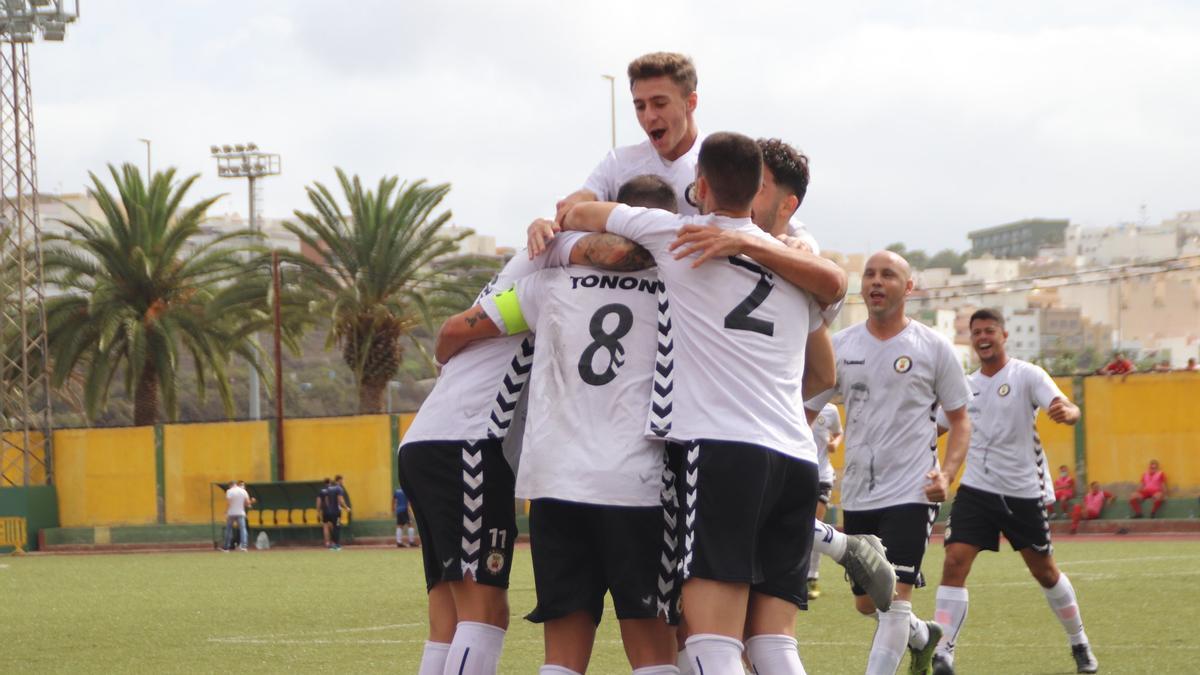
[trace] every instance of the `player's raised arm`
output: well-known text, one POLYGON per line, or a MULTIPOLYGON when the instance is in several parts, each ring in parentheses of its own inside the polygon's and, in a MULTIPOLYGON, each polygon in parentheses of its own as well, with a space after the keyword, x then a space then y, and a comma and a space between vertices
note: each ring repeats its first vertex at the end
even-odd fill
POLYGON ((802 383, 802 395, 806 400, 833 388, 836 383, 836 361, 831 337, 826 327, 822 326, 810 333, 806 342, 805 359, 805 366, 802 383))
POLYGON ((574 265, 584 265, 612 271, 635 271, 649 268, 655 265, 653 257, 645 248, 630 240, 620 236, 608 233, 593 233, 585 236, 577 242, 570 252, 570 263, 574 265))
POLYGON ((438 363, 443 364, 472 342, 501 335, 501 330, 489 317, 482 307, 475 305, 469 309, 453 316, 446 320, 439 331, 435 347, 435 357, 438 363))
POLYGON ((568 210, 576 204, 591 201, 598 201, 598 195, 590 189, 582 188, 559 200, 556 204, 555 222, 559 222, 568 210))
POLYGON ((574 205, 559 221, 562 229, 575 231, 596 232, 604 232, 610 215, 620 205, 614 202, 586 202, 574 205))

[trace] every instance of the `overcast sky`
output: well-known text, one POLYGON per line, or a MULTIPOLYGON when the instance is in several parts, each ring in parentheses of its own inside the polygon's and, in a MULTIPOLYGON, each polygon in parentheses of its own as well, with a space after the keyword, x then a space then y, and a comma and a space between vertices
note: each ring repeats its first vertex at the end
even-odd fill
POLYGON ((283 175, 265 180, 264 214, 279 218, 306 207, 305 184, 333 181, 335 165, 375 183, 383 174, 450 182, 454 221, 515 245, 532 217, 551 213, 556 198, 578 187, 609 147, 609 87, 600 74, 617 74, 617 143, 642 142, 623 75, 628 61, 646 51, 669 50, 692 54, 699 70, 699 128, 782 137, 811 156, 812 182, 800 214, 826 248, 861 252, 898 240, 926 249, 967 248, 966 231, 1026 217, 1067 217, 1090 226, 1140 220, 1142 203, 1150 223, 1200 205, 1200 2, 899 2, 822 2, 461 2, 202 0, 84 0, 82 17, 62 44, 37 43, 31 53, 41 191, 77 191, 108 162, 146 161, 140 137, 153 139, 153 164, 201 174, 195 197, 228 191, 216 212, 246 212, 246 181, 218 180, 208 145, 250 141, 283 157, 283 175))

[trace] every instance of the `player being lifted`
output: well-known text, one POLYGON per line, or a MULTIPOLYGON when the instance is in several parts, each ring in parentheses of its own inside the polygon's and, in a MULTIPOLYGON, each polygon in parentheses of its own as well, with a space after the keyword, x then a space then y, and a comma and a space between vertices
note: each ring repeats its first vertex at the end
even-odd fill
MULTIPOLYGON (((421 541, 429 604, 430 635, 421 658, 420 675, 437 675, 444 671, 459 675, 495 674, 509 617, 507 590, 515 536, 514 477, 502 448, 531 365, 533 341, 523 336, 512 336, 472 345, 444 367, 400 444, 400 482, 411 503, 421 541)), ((626 266, 634 246, 618 236, 567 237, 555 243, 550 252, 534 261, 521 254, 511 259, 494 281, 480 293, 480 298, 494 288, 509 288, 517 280, 546 266, 561 266, 570 262, 608 268, 626 266)))
POLYGON ((686 217, 606 203, 577 203, 564 214, 565 229, 613 232, 642 244, 654 257, 670 303, 674 326, 675 379, 669 420, 663 422, 670 439, 682 442, 685 492, 680 516, 682 607, 691 632, 686 649, 698 672, 711 674, 742 673, 743 630, 750 635, 745 649, 759 673, 803 673, 793 636, 796 609, 807 602, 802 570, 811 546, 810 526, 816 505, 816 448, 797 402, 804 365, 804 345, 809 333, 822 327, 817 302, 794 284, 817 287, 836 301, 844 292, 845 274, 832 263, 782 245, 751 224, 750 203, 761 185, 761 154, 753 140, 735 133, 709 135, 699 150, 695 194, 707 217, 686 217), (779 580, 799 581, 785 587, 779 580))
MULTIPOLYGON (((516 486, 517 497, 531 500, 530 526, 537 606, 527 618, 544 626, 545 662, 541 674, 568 674, 586 671, 607 592, 612 595, 626 653, 635 675, 676 673, 673 629, 657 616, 669 599, 659 599, 664 524, 659 495, 664 464, 662 440, 649 440, 645 434, 661 327, 659 283, 653 269, 615 274, 575 265, 564 268, 546 269, 518 280, 514 288, 485 296, 477 306, 447 321, 438 340, 438 358, 443 359, 475 340, 530 331, 542 336, 533 360, 525 435, 516 486)), ((640 176, 623 185, 617 196, 622 203, 673 210, 677 201, 671 186, 657 176, 640 176)), ((648 253, 639 247, 643 268, 654 264, 648 253)))
MULTIPOLYGON (((980 368, 968 377, 974 398, 969 407, 972 433, 965 472, 955 497, 945 534, 945 558, 941 584, 937 590, 935 619, 947 629, 935 654, 934 673, 949 674, 954 672, 955 643, 967 616, 968 594, 965 584, 974 560, 981 550, 998 551, 1001 532, 1022 557, 1067 634, 1078 673, 1096 673, 1099 665, 1089 646, 1073 587, 1066 575, 1061 573, 1054 562, 1045 502, 1046 461, 1035 426, 1038 409, 1044 410, 1055 423, 1074 425, 1081 414, 1042 368, 1007 355, 1003 315, 990 309, 980 309, 971 316, 969 324, 972 346, 980 360, 980 368)), ((947 424, 939 414, 939 426, 947 424)))
MULTIPOLYGON (((898 576, 897 599, 886 612, 878 610, 856 585, 856 606, 862 614, 878 616, 878 624, 866 667, 868 675, 894 675, 907 645, 911 651, 910 673, 927 673, 942 629, 936 623, 920 621, 911 613, 912 588, 924 585, 920 567, 938 507, 965 457, 971 427, 966 408, 971 396, 961 367, 948 339, 904 315, 905 300, 914 287, 908 262, 894 253, 884 250, 869 257, 862 275, 862 293, 868 312, 867 321, 839 332, 833 338, 838 370, 836 391, 841 393, 846 405, 845 465, 841 488, 844 530, 848 533, 870 533, 880 536, 898 576), (950 431, 944 467, 938 465, 934 411, 939 402, 946 410, 950 431)), ((831 390, 806 404, 810 410, 821 410, 835 392, 831 390)))

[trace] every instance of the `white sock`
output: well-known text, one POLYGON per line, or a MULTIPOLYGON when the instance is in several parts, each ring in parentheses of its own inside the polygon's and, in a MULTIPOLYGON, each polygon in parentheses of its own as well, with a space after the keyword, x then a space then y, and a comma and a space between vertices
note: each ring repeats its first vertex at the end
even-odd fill
POLYGON ((920 649, 925 647, 929 640, 929 634, 928 625, 914 614, 909 614, 909 629, 908 644, 910 648, 920 649))
POLYGON ((966 587, 939 586, 936 595, 935 621, 944 627, 944 633, 937 649, 938 653, 952 660, 955 643, 968 614, 969 595, 966 587))
POLYGON ((819 577, 819 566, 821 554, 814 545, 810 555, 810 562, 808 572, 808 581, 816 581, 819 577))
POLYGON ((746 642, 746 651, 754 673, 758 675, 805 675, 798 651, 796 638, 787 635, 777 634, 763 634, 749 638, 746 642))
POLYGON ((415 545, 416 541, 415 534, 415 530, 413 527, 409 527, 407 530, 408 541, 410 545, 415 545))
POLYGON ((396 543, 398 544, 402 543, 403 528, 397 525, 396 530, 396 543))
POLYGON ((822 554, 827 555, 839 562, 844 557, 847 544, 847 536, 830 525, 814 519, 814 550, 822 554))
POLYGON ((559 665, 544 664, 539 669, 538 674, 541 675, 583 675, 582 674, 559 665))
POLYGON ((895 675, 904 654, 910 629, 909 621, 912 613, 910 601, 893 601, 888 612, 878 612, 878 624, 870 651, 865 675, 895 675))
POLYGON ((450 649, 450 644, 429 641, 426 640, 418 672, 418 675, 440 675, 444 672, 447 655, 450 649))
POLYGON ((743 643, 735 638, 713 634, 696 634, 686 638, 686 648, 693 671, 707 675, 742 675, 744 671, 742 664, 743 643))
POLYGON ((676 675, 680 672, 677 666, 668 664, 656 665, 633 669, 631 675, 676 675))
POLYGON ((445 675, 496 675, 502 650, 505 630, 495 626, 478 622, 462 621, 458 625, 446 659, 445 675))
POLYGON ((680 675, 696 675, 686 648, 679 651, 677 655, 677 660, 676 664, 680 675))
POLYGON ((1083 644, 1088 642, 1084 629, 1075 593, 1073 587, 1065 574, 1061 574, 1058 582, 1052 588, 1043 588, 1044 593, 1052 609, 1065 629, 1071 645, 1083 644))

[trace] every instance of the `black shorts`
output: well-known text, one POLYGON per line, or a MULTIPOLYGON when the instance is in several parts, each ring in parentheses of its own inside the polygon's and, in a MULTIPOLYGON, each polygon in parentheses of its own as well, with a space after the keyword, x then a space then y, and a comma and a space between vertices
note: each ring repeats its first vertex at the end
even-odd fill
POLYGON ((322 512, 321 518, 322 523, 330 524, 336 527, 340 525, 340 512, 322 512))
POLYGON ((831 501, 831 497, 833 485, 827 482, 819 482, 818 487, 818 500, 822 503, 829 505, 831 501))
POLYGON ((807 608, 807 570, 811 549, 818 488, 818 466, 758 445, 720 441, 699 440, 686 445, 668 444, 670 471, 677 475, 679 563, 678 577, 682 582, 691 577, 750 584, 751 590, 789 601, 803 609, 807 608))
POLYGON ((1031 547, 1036 551, 1047 555, 1052 553, 1049 523, 1043 501, 1039 498, 1016 498, 960 485, 952 505, 950 517, 945 530, 945 544, 964 543, 986 550, 999 551, 999 535, 1003 533, 1015 551, 1031 547))
POLYGON ((459 581, 470 576, 478 583, 507 589, 517 532, 514 502, 514 475, 503 455, 499 439, 487 439, 475 442, 464 441, 450 442, 437 441, 410 443, 400 448, 400 481, 412 507, 421 541, 428 590, 441 581, 459 581))
MULTIPOLYGON (((873 534, 880 538, 887 550, 886 557, 895 567, 898 582, 921 588, 925 583, 921 570, 921 564, 938 510, 937 505, 919 504, 904 504, 880 509, 853 511, 843 510, 843 525, 845 534, 873 534)), ((865 595, 865 591, 856 585, 851 586, 855 595, 865 595)))
POLYGON ((621 620, 654 618, 659 614, 658 585, 664 526, 662 507, 627 507, 596 505, 549 499, 531 500, 529 523, 537 606, 526 618, 536 623, 558 619, 580 610, 587 611, 598 626, 601 620, 606 592, 611 594, 617 618, 621 620))
POLYGON ((409 515, 407 511, 399 513, 396 514, 396 524, 399 526, 405 526, 409 525, 410 521, 409 515))

